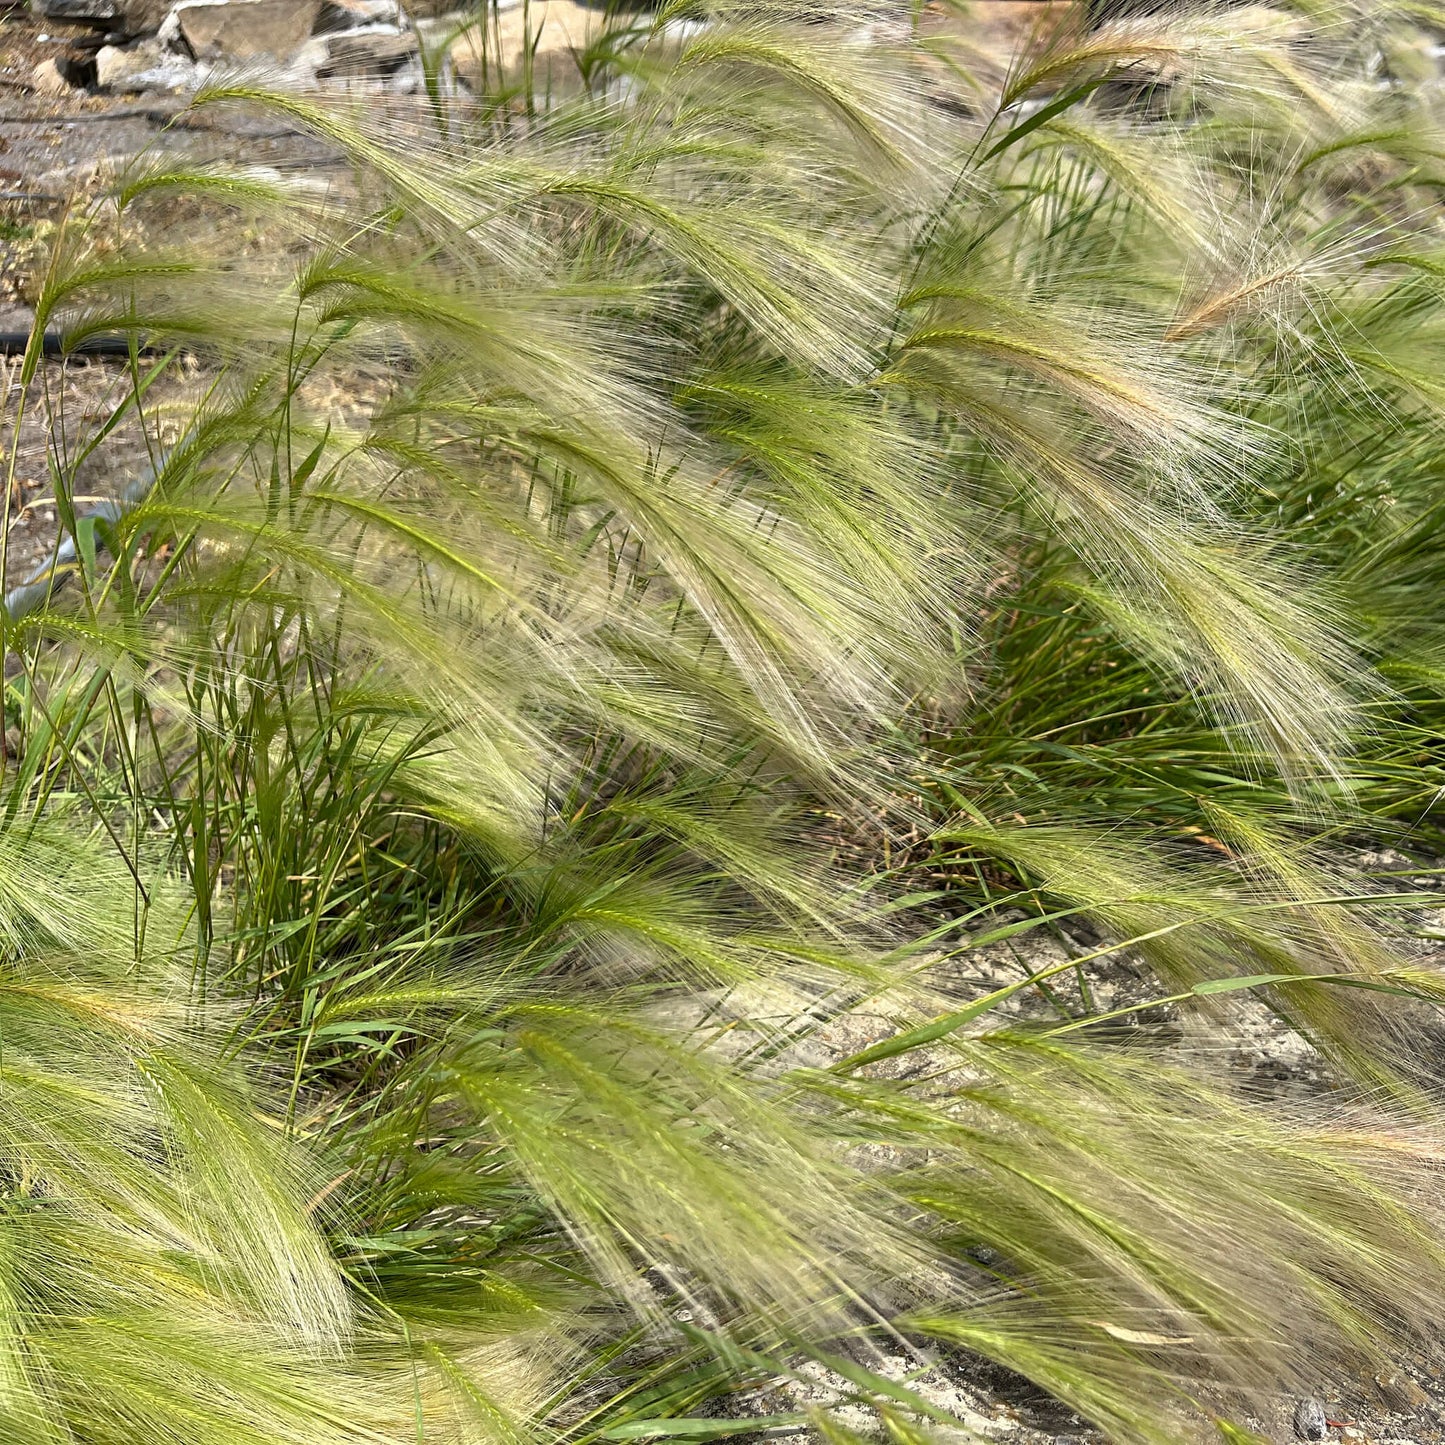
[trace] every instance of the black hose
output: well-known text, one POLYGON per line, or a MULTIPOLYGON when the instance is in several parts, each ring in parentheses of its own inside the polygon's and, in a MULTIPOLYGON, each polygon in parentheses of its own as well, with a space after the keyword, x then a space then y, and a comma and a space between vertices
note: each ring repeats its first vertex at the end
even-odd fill
MULTIPOLYGON (((42 356, 55 357, 70 355, 127 358, 131 355, 132 341, 125 336, 107 335, 87 336, 73 343, 67 343, 66 333, 58 331, 47 331, 42 334, 41 344, 42 356)), ((31 338, 30 331, 0 331, 0 356, 23 356, 27 351, 31 338)), ((135 351, 141 356, 154 356, 162 353, 160 348, 145 340, 139 340, 135 342, 135 351)))

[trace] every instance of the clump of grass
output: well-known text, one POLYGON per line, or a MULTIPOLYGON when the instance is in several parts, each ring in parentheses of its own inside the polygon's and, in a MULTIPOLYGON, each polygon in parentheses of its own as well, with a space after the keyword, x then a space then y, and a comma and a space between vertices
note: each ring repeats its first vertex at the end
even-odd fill
MULTIPOLYGON (((580 1441, 736 1432, 717 1398, 812 1359, 829 1364, 901 1439, 948 1420, 868 1362, 877 1340, 968 1348, 1025 1374, 1123 1441, 1179 1441, 1329 1370, 1428 1343, 1444 1281, 1428 1061, 1413 1047, 1441 992, 1403 936, 1431 894, 1354 877, 1348 850, 1412 835, 1433 845, 1441 647, 1435 505, 1436 145, 1428 95, 1377 83, 1375 54, 1416 22, 1373 5, 1364 40, 1339 17, 1224 10, 1041 28, 1004 69, 939 70, 940 49, 882 13, 718 6, 702 28, 619 21, 571 98, 448 94, 441 65, 416 110, 380 126, 360 109, 227 79, 195 104, 267 108, 333 147, 349 168, 328 194, 261 175, 144 162, 56 238, 36 324, 130 334, 169 351, 97 425, 55 427, 55 501, 74 551, 39 604, 6 619, 20 755, 4 759, 0 908, 9 977, 0 1023, 17 1116, 7 1129, 6 1216, 17 1233, 1 1300, 16 1439, 580 1441), (1320 1047, 1342 1082, 1321 1109, 1269 1107, 1189 1064, 1124 1045, 1092 1006, 1051 1026, 1010 1024, 1003 1006, 1045 972, 976 998, 952 996, 935 962, 1074 912, 1092 919, 1101 947, 1050 972, 1135 950, 1176 1007, 1263 1000, 1320 1047), (76 477, 126 425, 148 439, 153 473, 105 518, 76 511, 76 477), (200 357, 205 396, 177 412, 165 390, 183 351, 200 357), (865 1011, 895 1026, 859 1049, 819 1044, 865 1011)), ((38 343, 23 367, 24 405, 43 405, 38 343)))

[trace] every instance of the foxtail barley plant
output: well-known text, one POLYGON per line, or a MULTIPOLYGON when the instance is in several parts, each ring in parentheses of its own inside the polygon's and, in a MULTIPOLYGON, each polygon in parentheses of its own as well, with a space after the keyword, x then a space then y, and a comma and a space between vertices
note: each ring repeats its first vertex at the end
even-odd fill
POLYGON ((1074 13, 1000 39, 983 13, 731 4, 612 16, 557 85, 488 46, 495 13, 467 27, 489 65, 460 77, 461 42, 433 44, 419 96, 385 106, 218 76, 193 104, 216 117, 261 111, 337 161, 288 172, 142 158, 58 229, 37 286, 36 334, 9 403, 48 421, 58 551, 10 608, 0 840, 0 1432, 19 1445, 575 1445, 807 1426, 833 1445, 857 1436, 799 1383, 818 1365, 900 1445, 960 1428, 883 1360, 981 1357, 1031 1380, 1122 1443, 1248 1438, 1243 1422, 1282 1394, 1431 1348, 1445 1295, 1437 1014, 1445 984, 1429 953, 1445 726, 1444 133, 1429 76, 1429 0, 1074 13), (1319 1052, 1330 1087, 1292 1104, 1233 1088, 1214 1048, 1170 1048, 1119 1020, 1155 1002, 1227 1042, 1247 1009, 1269 1009, 1319 1052), (135 339, 104 416, 65 416, 40 353, 50 329, 135 339), (1069 952, 1000 985, 961 982, 993 942, 1061 937, 1069 952), (1127 1010, 1094 1000, 1089 980, 1125 954, 1155 980, 1127 1010), (792 1381, 797 1408, 750 1412, 739 1393, 792 1381), (81 500, 96 475, 125 503, 97 512, 81 500))

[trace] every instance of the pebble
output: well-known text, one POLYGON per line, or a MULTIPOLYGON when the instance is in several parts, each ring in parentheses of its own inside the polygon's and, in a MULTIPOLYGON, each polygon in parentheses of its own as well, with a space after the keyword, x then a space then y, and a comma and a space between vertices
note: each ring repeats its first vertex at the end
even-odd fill
POLYGON ((1297 1437, 1304 1440, 1322 1440, 1326 1438, 1328 1429, 1327 1418, 1322 1403, 1310 1396, 1299 1400, 1294 1411, 1292 1423, 1294 1432, 1297 1437))

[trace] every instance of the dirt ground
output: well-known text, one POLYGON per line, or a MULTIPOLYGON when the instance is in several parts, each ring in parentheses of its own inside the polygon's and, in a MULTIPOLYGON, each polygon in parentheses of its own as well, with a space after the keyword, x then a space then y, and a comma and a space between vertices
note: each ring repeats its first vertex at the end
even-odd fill
MULTIPOLYGON (((1108 953, 1109 940, 1078 918, 954 954, 930 969, 924 980, 955 1008, 1074 958, 1089 957, 1087 999, 1073 970, 1057 973, 1048 987, 1017 991, 973 1027, 981 1030, 1005 1024, 1046 1025, 1087 1012, 1121 1012, 1118 1024, 1164 1061, 1225 1075, 1243 1095, 1291 1106, 1327 1102, 1343 1082, 1312 1046, 1253 996, 1232 995, 1226 1010, 1152 1003, 1166 991, 1144 959, 1126 949, 1108 953)), ((968 1427, 958 1441, 1024 1445, 1104 1445, 1105 1437, 1020 1376, 963 1352, 937 1352, 929 1362, 882 1350, 857 1353, 858 1364, 900 1381, 968 1427)), ((1445 1360, 1444 1356, 1396 1361, 1391 1369, 1317 1380, 1314 1399, 1331 1425, 1324 1438, 1347 1445, 1445 1445, 1445 1360)), ((784 1049, 774 1067, 824 1069, 893 1035, 897 1019, 862 1007, 840 1014, 784 1049)), ((810 1377, 718 1403, 721 1416, 784 1414, 848 1400, 848 1381, 818 1367, 810 1377)), ((1274 1445, 1296 1441, 1295 1416, 1304 1399, 1283 1394, 1261 1406, 1259 1415, 1242 1418, 1228 1400, 1215 1402, 1219 1410, 1274 1445)), ((1433 891, 1437 881, 1429 875, 1410 877, 1411 859, 1388 851, 1354 855, 1340 863, 1363 880, 1433 891)), ((1437 967, 1445 956, 1445 912, 1412 920, 1412 933, 1393 940, 1402 952, 1437 967)), ((968 923, 970 935, 1024 920, 1026 914, 1014 909, 968 923)), ((870 1066, 880 1077, 900 1076, 921 1066, 911 1055, 870 1066)), ((842 1404, 837 1417, 860 1434, 868 1434, 869 1416, 861 1407, 842 1404)), ((694 1004, 680 1004, 667 1021, 684 1025, 694 1004)), ((925 1056, 922 1068, 948 1067, 948 1055, 925 1056)), ((931 912, 919 919, 919 931, 941 921, 931 912)), ((749 1017, 765 1018, 767 1009, 743 1005, 749 1017)), ((775 1020, 781 1028, 794 1016, 787 1012, 775 1020)), ((810 1433, 800 1445, 820 1445, 810 1433)))
MULTIPOLYGON (((46 562, 56 538, 55 504, 49 479, 53 465, 105 421, 131 388, 127 359, 71 357, 45 361, 21 410, 18 352, 32 327, 36 270, 56 229, 140 157, 157 155, 174 160, 237 160, 282 171, 335 165, 335 156, 313 139, 263 116, 188 114, 182 96, 152 93, 141 96, 103 96, 76 89, 57 97, 35 88, 36 67, 46 60, 80 66, 93 51, 94 32, 81 26, 45 21, 13 9, 0 15, 0 381, 6 401, 0 412, 0 499, 8 481, 10 495, 5 568, 6 585, 13 586, 46 562), (20 440, 14 445, 18 412, 20 440)), ((107 441, 104 465, 81 465, 78 507, 118 493, 152 461, 152 447, 132 417, 107 441)), ((159 413, 198 391, 195 365, 180 364, 148 396, 159 413)), ((166 442, 166 423, 158 419, 150 430, 166 442)), ((142 371, 156 363, 142 357, 142 371)))

